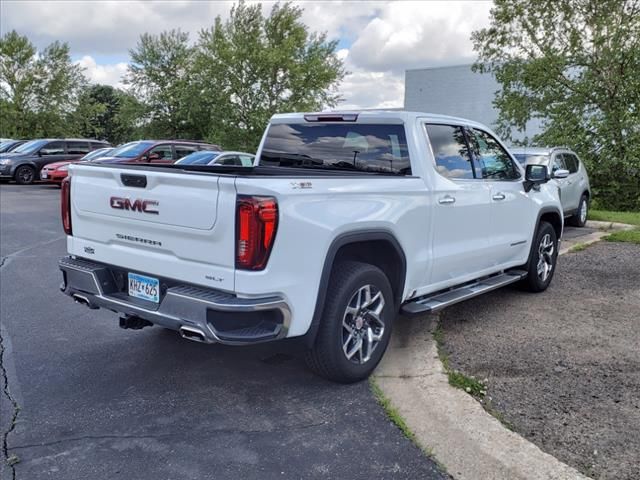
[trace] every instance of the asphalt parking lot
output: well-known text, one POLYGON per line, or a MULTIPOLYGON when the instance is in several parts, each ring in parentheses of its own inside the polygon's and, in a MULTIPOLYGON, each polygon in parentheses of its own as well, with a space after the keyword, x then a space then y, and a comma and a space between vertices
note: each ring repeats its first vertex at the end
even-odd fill
POLYGON ((59 189, 53 186, 1 184, 0 189, 0 253, 3 259, 0 274, 0 311, 3 352, 2 372, 7 386, 0 396, 0 416, 5 456, 17 462, 12 469, 1 462, 0 477, 24 479, 155 479, 377 478, 438 479, 447 477, 390 422, 371 394, 367 382, 346 386, 329 383, 311 374, 297 358, 277 345, 243 348, 204 345, 182 340, 177 334, 155 327, 137 331, 121 330, 112 312, 92 311, 73 302, 59 292, 58 258, 66 252, 59 216, 59 189), (15 425, 11 424, 17 405, 19 409, 15 425))
POLYGON ((488 379, 487 400, 492 409, 516 431, 545 451, 596 479, 637 480, 640 474, 640 246, 602 241, 579 252, 562 255, 551 287, 542 294, 531 294, 511 288, 489 294, 449 308, 440 315, 445 349, 452 367, 480 379, 488 379))

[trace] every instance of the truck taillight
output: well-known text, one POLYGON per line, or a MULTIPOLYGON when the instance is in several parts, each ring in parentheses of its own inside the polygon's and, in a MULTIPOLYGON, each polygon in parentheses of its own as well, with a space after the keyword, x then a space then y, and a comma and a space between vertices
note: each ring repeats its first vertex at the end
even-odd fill
POLYGON ((64 232, 68 235, 72 235, 71 214, 71 201, 70 197, 71 189, 71 177, 67 177, 62 181, 61 188, 61 213, 62 221, 64 232))
POLYGON ((261 270, 265 268, 273 245, 278 223, 278 209, 276 200, 272 197, 239 195, 236 204, 236 268, 246 270, 261 270))

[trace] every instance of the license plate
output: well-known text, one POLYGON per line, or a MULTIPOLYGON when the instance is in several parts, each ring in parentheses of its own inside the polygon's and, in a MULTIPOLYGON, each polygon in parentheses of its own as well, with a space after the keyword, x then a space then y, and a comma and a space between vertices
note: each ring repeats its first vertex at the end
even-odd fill
POLYGON ((128 286, 129 296, 157 303, 159 303, 159 280, 155 278, 133 273, 128 273, 128 286))
POLYGON ((41 179, 47 179, 48 177, 48 176, 47 172, 43 171, 41 171, 41 176, 40 174, 41 179))

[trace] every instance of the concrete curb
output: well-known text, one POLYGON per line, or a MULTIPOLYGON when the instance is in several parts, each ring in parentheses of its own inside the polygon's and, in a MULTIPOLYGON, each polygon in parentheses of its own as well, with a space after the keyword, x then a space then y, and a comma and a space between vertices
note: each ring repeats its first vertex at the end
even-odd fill
POLYGON ((374 380, 385 396, 406 422, 420 446, 435 457, 456 480, 516 480, 520 479, 543 480, 588 479, 576 470, 566 465, 517 434, 507 429, 468 394, 448 384, 448 378, 438 357, 436 345, 429 328, 432 319, 427 316, 419 319, 398 318, 389 347, 375 374, 374 380))
MULTIPOLYGON (((374 374, 374 380, 393 407, 401 415, 420 446, 435 457, 456 480, 549 480, 590 479, 575 469, 565 464, 514 432, 510 431, 491 415, 470 395, 449 385, 447 375, 438 356, 437 347, 430 328, 438 319, 433 316, 425 316, 418 319, 398 318, 394 326, 394 332, 387 351, 374 374)), ((576 244, 592 244, 614 230, 635 228, 629 225, 606 222, 589 222, 591 227, 608 230, 592 233, 560 250, 560 254, 566 253, 576 244)))
POLYGON ((635 228, 633 225, 623 224, 624 223, 595 221, 589 220, 586 225, 588 227, 598 229, 599 231, 574 239, 563 241, 561 244, 561 248, 559 252, 560 255, 568 253, 571 249, 577 245, 583 245, 585 246, 590 245, 599 241, 605 236, 615 231, 622 230, 629 230, 635 228))
POLYGON ((586 224, 587 227, 600 229, 601 230, 613 231, 618 230, 627 230, 635 228, 634 225, 627 224, 615 222, 600 221, 592 220, 588 220, 586 224))

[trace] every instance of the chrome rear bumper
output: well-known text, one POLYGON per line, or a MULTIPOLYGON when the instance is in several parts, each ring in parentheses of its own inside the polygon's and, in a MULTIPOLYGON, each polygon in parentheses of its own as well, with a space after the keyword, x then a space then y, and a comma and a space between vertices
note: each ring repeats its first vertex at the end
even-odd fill
POLYGON ((64 275, 60 290, 90 308, 103 308, 132 317, 139 317, 155 324, 178 331, 186 338, 206 343, 221 343, 235 345, 244 345, 280 339, 286 337, 291 318, 290 309, 282 297, 240 298, 231 294, 198 286, 179 284, 173 281, 171 287, 164 284, 169 279, 160 279, 162 292, 159 304, 130 297, 118 277, 124 269, 69 256, 61 259, 58 264, 64 275))

